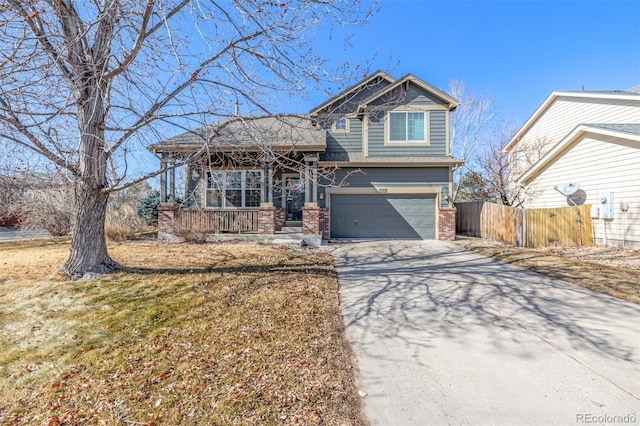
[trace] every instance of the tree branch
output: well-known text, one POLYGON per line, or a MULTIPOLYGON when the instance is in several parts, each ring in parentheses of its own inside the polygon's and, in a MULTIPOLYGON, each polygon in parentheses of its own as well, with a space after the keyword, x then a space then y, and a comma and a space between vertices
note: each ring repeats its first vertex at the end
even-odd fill
MULTIPOLYGON (((152 15, 155 0, 147 0, 146 8, 142 16, 142 22, 132 49, 122 62, 116 68, 105 74, 103 78, 107 80, 111 80, 116 76, 124 72, 135 59, 140 51, 146 39, 150 33, 146 33, 146 28, 152 15)), ((189 1, 184 0, 181 4, 171 12, 176 13, 189 1)))
POLYGON ((43 49, 47 55, 60 71, 63 78, 71 89, 75 88, 73 74, 62 61, 60 52, 55 49, 49 40, 45 32, 43 23, 39 16, 39 12, 35 10, 31 13, 29 13, 23 8, 21 4, 14 0, 8 0, 9 3, 14 11, 19 14, 29 27, 35 36, 37 41, 42 45, 43 49))

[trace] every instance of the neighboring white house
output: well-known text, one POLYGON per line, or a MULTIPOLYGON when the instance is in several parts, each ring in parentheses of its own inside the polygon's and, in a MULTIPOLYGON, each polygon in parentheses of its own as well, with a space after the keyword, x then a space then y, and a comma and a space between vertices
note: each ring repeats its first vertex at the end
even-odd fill
POLYGON ((524 208, 546 208, 588 204, 598 208, 597 212, 593 209, 595 237, 597 243, 640 249, 640 85, 627 91, 573 92, 553 92, 508 143, 504 149, 509 155, 512 173, 511 182, 524 188, 524 208), (563 191, 572 195, 562 195, 563 191))

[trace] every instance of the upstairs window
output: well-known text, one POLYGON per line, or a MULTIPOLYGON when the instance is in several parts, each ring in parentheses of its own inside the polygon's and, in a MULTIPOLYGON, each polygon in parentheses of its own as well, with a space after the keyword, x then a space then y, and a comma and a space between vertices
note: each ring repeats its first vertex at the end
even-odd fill
POLYGON ((338 118, 333 121, 332 131, 337 132, 348 132, 349 130, 349 123, 348 119, 344 118, 338 118))
POLYGON ((426 142, 426 127, 425 112, 421 111, 416 112, 389 112, 389 139, 388 137, 389 142, 426 142))

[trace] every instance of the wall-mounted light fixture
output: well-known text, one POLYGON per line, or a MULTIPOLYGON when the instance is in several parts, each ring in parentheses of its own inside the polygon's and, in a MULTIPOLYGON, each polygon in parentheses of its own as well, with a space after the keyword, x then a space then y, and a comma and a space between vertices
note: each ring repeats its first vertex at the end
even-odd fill
POLYGON ((450 204, 450 197, 448 193, 448 189, 446 187, 442 187, 442 189, 441 196, 444 203, 450 204))
POLYGON ((319 194, 319 198, 320 200, 324 200, 324 192, 320 192, 319 194))

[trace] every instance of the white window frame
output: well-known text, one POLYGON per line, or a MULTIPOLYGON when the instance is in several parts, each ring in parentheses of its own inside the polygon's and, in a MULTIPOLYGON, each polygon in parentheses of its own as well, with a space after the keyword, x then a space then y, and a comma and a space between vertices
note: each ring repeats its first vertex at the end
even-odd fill
POLYGON ((398 111, 389 111, 387 114, 387 142, 390 144, 428 144, 428 111, 417 110, 402 110, 398 111), (406 118, 405 121, 405 132, 406 136, 405 140, 391 140, 391 118, 392 114, 404 114, 406 118), (423 115, 423 139, 409 139, 409 125, 408 114, 412 113, 418 113, 423 115))
POLYGON ((345 117, 341 117, 341 118, 334 119, 332 123, 332 132, 337 133, 345 133, 349 132, 350 125, 350 121, 349 119, 345 117), (342 128, 338 128, 337 125, 338 121, 344 121, 344 129, 342 128))
POLYGON ((205 175, 205 185, 204 204, 205 208, 210 209, 256 209, 260 206, 246 206, 247 196, 247 191, 261 191, 261 187, 264 183, 263 171, 258 169, 242 169, 238 170, 219 170, 207 171, 205 175), (228 181, 227 176, 228 173, 241 173, 241 181, 240 188, 235 190, 241 191, 241 206, 235 206, 227 207, 227 185, 228 181), (221 195, 221 206, 208 206, 208 192, 219 192, 221 195), (260 186, 257 188, 251 188, 247 186, 247 173, 257 173, 259 174, 259 180, 260 186), (220 174, 220 179, 214 185, 210 183, 212 174, 220 174))

